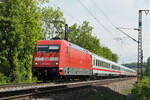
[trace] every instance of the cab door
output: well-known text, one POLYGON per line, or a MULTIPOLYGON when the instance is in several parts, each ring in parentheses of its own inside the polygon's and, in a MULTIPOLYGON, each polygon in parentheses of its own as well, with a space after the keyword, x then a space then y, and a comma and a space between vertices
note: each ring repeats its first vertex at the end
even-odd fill
POLYGON ((70 67, 70 48, 68 47, 66 47, 65 57, 66 59, 66 67, 70 67))

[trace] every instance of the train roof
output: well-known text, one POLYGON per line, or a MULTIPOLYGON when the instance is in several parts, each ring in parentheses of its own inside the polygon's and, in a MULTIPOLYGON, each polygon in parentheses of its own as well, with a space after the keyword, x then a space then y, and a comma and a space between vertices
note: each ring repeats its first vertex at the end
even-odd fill
POLYGON ((38 39, 37 44, 49 44, 53 42, 58 42, 56 43, 65 42, 67 41, 63 40, 39 40, 38 39))

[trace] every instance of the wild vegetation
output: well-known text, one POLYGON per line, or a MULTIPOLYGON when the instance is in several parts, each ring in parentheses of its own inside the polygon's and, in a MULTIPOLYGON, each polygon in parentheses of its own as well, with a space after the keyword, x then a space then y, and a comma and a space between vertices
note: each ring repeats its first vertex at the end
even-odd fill
MULTIPOLYGON (((43 6, 43 4, 49 1, 47 0, 0 0, 0 34, 0 42, 1 40, 0 47, 0 84, 9 83, 34 82, 33 81, 37 78, 32 78, 32 70, 31 72, 34 48, 37 41, 38 40, 44 39, 49 40, 55 36, 60 37, 64 37, 64 28, 65 20, 66 20, 63 15, 63 13, 59 8, 55 9, 51 7, 47 7, 43 6)), ((69 41, 79 45, 84 48, 96 54, 104 57, 110 60, 117 62, 118 60, 118 56, 111 51, 108 47, 103 46, 100 44, 100 40, 94 36, 92 34, 93 27, 89 25, 89 21, 85 21, 80 25, 75 24, 69 27, 69 41)))
POLYGON ((142 79, 138 80, 137 85, 136 83, 133 89, 132 88, 132 93, 135 99, 138 100, 149 100, 150 98, 150 94, 149 96, 150 92, 150 56, 147 60, 146 71, 145 70, 145 75, 142 79))
MULTIPOLYGON (((31 71, 32 61, 33 49, 34 51, 35 44, 39 39, 43 39, 42 26, 41 28, 40 17, 40 12, 38 9, 36 0, 2 0, 0 4, 0 30, 0 42, 1 40, 0 47, 0 66, 3 72, 0 73, 4 73, 1 75, 4 75, 10 78, 10 82, 21 83, 19 82, 30 81, 28 82, 32 81, 32 75, 31 71)), ((6 79, 5 77, 2 79, 6 79)))

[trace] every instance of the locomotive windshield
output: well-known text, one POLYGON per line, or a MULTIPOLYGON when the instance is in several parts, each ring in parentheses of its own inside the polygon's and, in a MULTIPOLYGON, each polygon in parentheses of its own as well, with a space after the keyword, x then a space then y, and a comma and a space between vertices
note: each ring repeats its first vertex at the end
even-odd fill
POLYGON ((37 50, 37 52, 59 52, 60 46, 58 45, 38 45, 37 50))

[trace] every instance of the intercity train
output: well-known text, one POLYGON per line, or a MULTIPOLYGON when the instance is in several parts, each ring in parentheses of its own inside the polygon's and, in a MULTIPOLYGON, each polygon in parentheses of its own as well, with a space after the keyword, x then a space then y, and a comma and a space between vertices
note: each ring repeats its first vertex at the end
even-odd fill
POLYGON ((46 80, 65 79, 89 79, 101 78, 108 77, 106 78, 119 77, 127 77, 136 76, 136 71, 127 67, 121 65, 106 59, 95 54, 90 52, 87 50, 77 45, 72 43, 65 40, 39 40, 36 45, 34 52, 34 54, 32 68, 33 75, 37 77, 40 80, 46 80))

